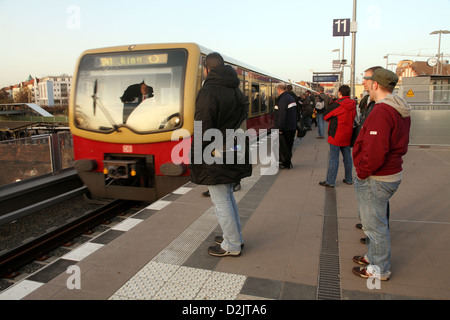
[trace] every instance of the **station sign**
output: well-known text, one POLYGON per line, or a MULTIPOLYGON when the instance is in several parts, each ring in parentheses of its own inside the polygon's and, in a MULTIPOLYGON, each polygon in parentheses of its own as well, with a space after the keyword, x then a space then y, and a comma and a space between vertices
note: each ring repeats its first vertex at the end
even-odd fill
POLYGON ((351 27, 350 19, 333 19, 333 37, 340 36, 348 36, 350 35, 351 27))
POLYGON ((313 75, 313 82, 337 82, 340 76, 336 75, 328 74, 330 75, 313 75))

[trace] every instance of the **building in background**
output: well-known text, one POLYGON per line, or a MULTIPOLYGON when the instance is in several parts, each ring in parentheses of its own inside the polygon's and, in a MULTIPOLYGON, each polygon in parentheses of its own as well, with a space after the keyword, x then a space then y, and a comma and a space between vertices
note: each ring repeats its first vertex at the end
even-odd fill
POLYGON ((15 85, 13 85, 0 89, 2 91, 6 92, 13 102, 28 103, 34 103, 40 105, 38 106, 47 107, 68 106, 71 88, 72 77, 67 75, 55 76, 49 76, 42 78, 34 78, 30 75, 27 80, 15 85))
POLYGON ((72 77, 65 75, 60 76, 51 76, 45 77, 40 79, 39 84, 39 100, 38 104, 41 106, 53 107, 56 106, 68 106, 69 102, 70 93, 71 87, 72 77))
POLYGON ((404 60, 399 62, 397 67, 396 72, 399 77, 398 95, 404 98, 408 103, 415 104, 450 104, 450 66, 447 62, 443 64, 435 59, 430 59, 427 61, 418 61, 404 60))

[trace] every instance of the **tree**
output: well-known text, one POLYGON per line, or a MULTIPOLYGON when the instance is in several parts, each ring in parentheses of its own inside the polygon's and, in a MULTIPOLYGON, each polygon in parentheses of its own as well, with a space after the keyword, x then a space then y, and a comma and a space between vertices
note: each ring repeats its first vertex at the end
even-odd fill
POLYGON ((28 103, 31 96, 31 90, 27 87, 22 87, 14 96, 14 101, 17 103, 28 103))
POLYGON ((13 100, 9 93, 6 89, 2 89, 1 91, 0 89, 0 103, 12 103, 13 101, 13 100))

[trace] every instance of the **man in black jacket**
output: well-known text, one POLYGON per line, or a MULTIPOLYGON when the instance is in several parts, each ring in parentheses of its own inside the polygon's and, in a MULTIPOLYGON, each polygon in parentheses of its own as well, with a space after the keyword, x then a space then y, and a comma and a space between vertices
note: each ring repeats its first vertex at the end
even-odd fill
POLYGON ((292 168, 292 164, 291 160, 292 154, 292 149, 295 137, 296 127, 296 109, 297 105, 295 100, 289 93, 285 84, 279 84, 277 88, 278 98, 275 108, 278 114, 276 118, 275 128, 279 129, 280 137, 280 160, 282 163, 279 168, 288 169, 292 168), (283 143, 282 139, 284 140, 286 147, 285 149, 282 144, 283 143))
POLYGON ((324 138, 324 116, 323 114, 328 107, 330 103, 330 99, 328 95, 324 93, 324 88, 320 86, 319 90, 320 94, 317 97, 316 102, 315 109, 317 113, 316 115, 316 119, 318 124, 318 136, 315 138, 322 139, 324 138))
MULTIPOLYGON (((215 238, 217 246, 213 246, 208 249, 209 254, 215 256, 240 256, 243 240, 238 209, 233 193, 233 184, 245 177, 251 176, 251 163, 230 163, 224 155, 228 151, 227 136, 227 129, 232 129, 231 131, 238 129, 247 116, 247 112, 244 95, 238 88, 240 82, 234 69, 230 66, 225 64, 220 54, 216 53, 206 55, 205 64, 206 78, 202 88, 198 94, 196 104, 194 134, 191 150, 191 181, 197 184, 207 185, 213 203, 214 203, 216 216, 224 236, 215 238), (221 132, 221 141, 210 142, 204 135, 211 132, 221 132), (224 148, 211 148, 212 144, 224 148), (215 162, 210 163, 211 157, 215 162)), ((245 149, 245 145, 239 147, 245 149)))

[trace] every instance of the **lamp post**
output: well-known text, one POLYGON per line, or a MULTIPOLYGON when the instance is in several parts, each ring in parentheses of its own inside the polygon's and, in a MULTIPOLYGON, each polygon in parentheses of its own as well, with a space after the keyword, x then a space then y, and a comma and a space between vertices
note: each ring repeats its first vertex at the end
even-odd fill
POLYGON ((339 84, 343 83, 343 78, 342 67, 342 63, 340 55, 340 51, 342 50, 339 49, 335 49, 331 51, 334 52, 338 52, 339 68, 340 73, 339 80, 339 84))
POLYGON ((338 56, 339 62, 341 60, 340 57, 340 49, 335 49, 331 51, 334 52, 338 52, 338 56))
MULTIPOLYGON (((397 66, 397 64, 395 63, 389 63, 388 66, 387 70, 388 68, 389 70, 389 66, 397 66)), ((395 70, 391 70, 394 71, 395 73, 395 70)))
POLYGON ((437 30, 439 31, 434 31, 430 33, 430 35, 439 34, 438 54, 437 57, 440 62, 439 66, 439 70, 438 73, 441 74, 442 72, 442 61, 440 61, 441 57, 440 47, 441 45, 441 35, 444 34, 450 34, 450 31, 448 30, 437 30))

